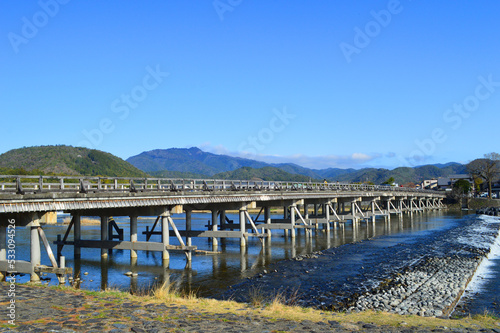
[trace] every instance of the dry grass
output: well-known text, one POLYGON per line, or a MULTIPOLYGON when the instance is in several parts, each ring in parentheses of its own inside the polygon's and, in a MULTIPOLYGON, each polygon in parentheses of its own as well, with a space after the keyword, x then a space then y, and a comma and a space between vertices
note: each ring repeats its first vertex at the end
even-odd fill
MULTIPOLYGON (((149 295, 143 296, 130 295, 129 293, 121 292, 122 296, 118 296, 117 299, 131 299, 145 303, 166 303, 178 306, 184 306, 197 312, 214 313, 220 314, 222 313, 235 314, 239 316, 254 315, 274 319, 283 319, 296 321, 309 320, 316 322, 326 322, 333 320, 340 322, 345 328, 354 327, 357 322, 372 323, 376 325, 405 326, 417 326, 431 329, 443 326, 451 328, 490 328, 500 329, 500 319, 487 313, 459 319, 445 319, 414 316, 405 316, 377 311, 368 311, 348 314, 317 310, 310 308, 305 308, 295 305, 284 305, 293 303, 293 295, 286 297, 280 291, 266 305, 264 300, 259 303, 255 302, 264 297, 258 289, 252 291, 255 296, 254 304, 246 304, 233 301, 222 301, 211 299, 199 298, 193 293, 182 293, 174 283, 163 283, 149 295)), ((90 296, 98 297, 116 296, 117 290, 100 292, 80 291, 66 287, 50 287, 63 289, 73 292, 81 292, 90 296)))
POLYGON ((165 282, 153 289, 150 293, 151 296, 156 299, 162 301, 170 301, 184 299, 190 301, 197 300, 196 292, 192 291, 187 292, 181 291, 178 283, 174 281, 175 282, 165 282))

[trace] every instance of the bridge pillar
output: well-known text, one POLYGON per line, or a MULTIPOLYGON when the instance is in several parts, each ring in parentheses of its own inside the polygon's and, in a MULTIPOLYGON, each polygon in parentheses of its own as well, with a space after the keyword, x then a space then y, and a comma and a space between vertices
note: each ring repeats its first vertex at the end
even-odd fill
MULTIPOLYGON (((269 206, 265 206, 264 209, 264 219, 266 224, 269 225, 271 224, 271 217, 270 210, 271 210, 269 206)), ((271 229, 267 229, 267 234, 268 238, 271 238, 271 229)))
POLYGON ((371 214, 372 212, 371 220, 374 224, 376 220, 375 211, 375 200, 373 200, 369 203, 371 204, 371 214))
MULTIPOLYGON (((130 217, 130 241, 133 242, 137 242, 137 225, 138 217, 135 215, 131 216, 130 217)), ((137 253, 135 250, 131 249, 130 252, 130 258, 137 258, 137 253)))
MULTIPOLYGON (((74 250, 74 255, 75 259, 80 259, 81 255, 81 250, 80 246, 77 244, 81 239, 81 217, 79 213, 77 213, 73 215, 74 226, 73 224, 74 243, 75 241, 74 250)), ((75 277, 77 276, 76 274, 75 277)))
POLYGON ((324 204, 325 212, 325 213, 326 222, 325 227, 328 234, 330 231, 330 211, 329 202, 326 204, 324 204))
MULTIPOLYGON (((211 211, 212 217, 212 231, 216 231, 218 230, 217 213, 218 213, 217 209, 215 209, 211 211)), ((212 240, 213 251, 217 251, 218 245, 218 239, 215 237, 213 237, 212 240)))
POLYGON ((107 257, 101 257, 100 263, 101 273, 101 290, 106 290, 108 286, 108 278, 109 262, 109 258, 107 257))
MULTIPOLYGON (((219 215, 221 229, 225 230, 224 226, 226 222, 226 211, 224 210, 220 210, 220 217, 219 215)), ((225 246, 226 242, 226 240, 225 238, 221 238, 221 245, 224 246, 225 246)))
MULTIPOLYGON (((295 209, 296 205, 295 203, 290 206, 290 213, 291 225, 292 227, 290 231, 291 237, 293 239, 295 239, 296 235, 295 223, 296 218, 295 209)), ((316 205, 315 206, 316 208, 316 205)))
MULTIPOLYGON (((101 219, 100 223, 101 229, 101 241, 104 241, 102 242, 109 240, 109 232, 108 234, 109 228, 109 217, 107 216, 101 216, 100 219, 101 219)), ((101 256, 103 257, 107 257, 108 255, 108 249, 104 248, 101 248, 101 256)), ((109 251, 111 252, 111 248, 109 251)))
POLYGON ((308 220, 309 218, 309 212, 308 205, 306 202, 304 205, 304 219, 308 220))
MULTIPOLYGON (((185 211, 186 231, 187 235, 186 236, 186 244, 187 246, 191 246, 192 244, 192 239, 189 234, 189 233, 192 229, 192 212, 190 209, 186 209, 185 211)), ((187 261, 190 262, 192 258, 192 254, 191 251, 186 251, 187 261)))
POLYGON ((30 259, 32 266, 32 270, 30 280, 30 282, 40 282, 40 276, 34 272, 33 268, 37 265, 41 265, 41 252, 39 235, 38 230, 39 225, 40 227, 38 216, 36 216, 34 220, 30 223, 30 259))
POLYGON ((357 223, 356 208, 356 206, 355 201, 352 201, 351 204, 351 212, 352 216, 353 226, 357 223))
POLYGON ((240 232, 240 246, 241 248, 245 248, 247 244, 246 229, 246 215, 245 217, 246 206, 240 208, 239 212, 240 232))
POLYGON ((169 253, 166 247, 169 246, 169 228, 168 217, 170 216, 170 212, 166 211, 161 215, 162 231, 162 238, 163 250, 162 259, 165 260, 170 260, 169 253))
MULTIPOLYGON (((0 226, 0 261, 7 261, 7 226, 0 226)), ((7 276, 7 272, 6 271, 4 272, 0 272, 0 282, 5 280, 6 276, 7 276)))

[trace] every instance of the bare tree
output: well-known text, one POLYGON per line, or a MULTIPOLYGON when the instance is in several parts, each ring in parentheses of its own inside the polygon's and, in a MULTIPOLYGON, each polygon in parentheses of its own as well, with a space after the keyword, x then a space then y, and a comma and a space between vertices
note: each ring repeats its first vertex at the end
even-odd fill
POLYGON ((493 152, 485 155, 484 154, 484 158, 474 160, 467 165, 467 169, 470 174, 474 177, 479 177, 483 179, 487 182, 488 186, 488 196, 491 200, 492 188, 492 183, 500 173, 500 154, 493 152))

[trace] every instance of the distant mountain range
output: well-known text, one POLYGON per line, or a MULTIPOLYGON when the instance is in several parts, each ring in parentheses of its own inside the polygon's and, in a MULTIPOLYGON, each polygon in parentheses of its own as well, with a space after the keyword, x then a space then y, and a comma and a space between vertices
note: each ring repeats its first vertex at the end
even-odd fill
POLYGON ((301 181, 326 179, 330 181, 353 182, 372 182, 378 185, 393 176, 398 184, 404 184, 412 182, 416 183, 426 179, 444 177, 452 174, 465 173, 466 169, 464 165, 454 162, 442 164, 420 166, 412 168, 408 167, 402 167, 391 170, 381 168, 347 169, 330 168, 324 169, 313 169, 302 167, 293 163, 271 164, 255 160, 216 154, 205 152, 196 147, 186 149, 182 148, 160 149, 145 152, 127 159, 131 164, 147 173, 157 176, 188 178, 201 178, 205 177, 231 179, 241 179, 256 178, 278 180, 283 177, 290 177, 301 181))
POLYGON ((310 169, 291 163, 271 164, 255 160, 216 154, 205 152, 197 148, 181 149, 177 148, 152 150, 129 158, 125 161, 109 153, 91 149, 60 145, 62 146, 42 146, 14 149, 0 155, 0 174, 31 174, 93 176, 145 177, 188 178, 248 179, 257 178, 265 180, 318 181, 325 179, 329 181, 352 182, 372 182, 378 185, 392 177, 400 184, 417 183, 424 179, 438 178, 466 172, 465 166, 458 163, 452 163, 420 166, 412 168, 402 167, 391 170, 381 168, 347 169, 330 168, 326 169, 310 169))

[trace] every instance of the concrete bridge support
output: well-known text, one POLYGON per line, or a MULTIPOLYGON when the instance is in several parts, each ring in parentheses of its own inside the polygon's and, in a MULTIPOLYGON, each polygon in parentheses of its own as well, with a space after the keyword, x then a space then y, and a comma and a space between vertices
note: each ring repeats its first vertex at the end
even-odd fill
MULTIPOLYGON (((192 213, 191 209, 185 209, 185 215, 186 235, 186 245, 191 247, 192 243, 192 239, 190 235, 190 231, 192 230, 192 213)), ((191 260, 191 251, 187 251, 189 252, 186 252, 187 260, 189 263, 191 260)), ((214 221, 211 223, 215 223, 216 226, 216 221, 214 222, 214 221)))
POLYGON ((247 209, 246 205, 242 206, 239 210, 239 214, 240 232, 240 247, 244 249, 247 245, 246 226, 246 215, 245 213, 247 209))
MULTIPOLYGON (((108 235, 109 227, 109 217, 107 216, 102 216, 100 217, 101 235, 101 241, 104 241, 102 242, 109 240, 109 233, 108 235)), ((101 256, 103 257, 107 257, 108 255, 108 251, 112 251, 105 248, 101 248, 101 256)))
MULTIPOLYGON (((222 230, 225 230, 226 218, 226 210, 222 209, 220 210, 219 223, 219 224, 222 230)), ((226 240, 225 238, 221 238, 221 245, 224 247, 226 244, 226 240)))
POLYGON ((169 228, 168 217, 170 217, 170 213, 171 212, 167 211, 161 215, 161 223, 162 229, 161 227, 162 237, 163 250, 162 253, 162 259, 165 261, 170 259, 169 251, 165 248, 170 245, 169 244, 169 236, 170 238, 169 232, 169 228))
MULTIPOLYGON (((292 239, 295 239, 296 235, 295 222, 296 224, 296 213, 295 211, 296 205, 295 203, 290 206, 290 216, 291 224, 290 235, 292 239)), ((316 205, 315 206, 316 208, 316 205)))
POLYGON ((370 201, 370 207, 372 216, 371 217, 371 222, 374 223, 375 223, 376 219, 375 210, 375 200, 371 200, 373 201, 370 201))
MULTIPOLYGON (((7 226, 1 225, 0 226, 0 261, 7 261, 7 226)), ((6 277, 6 272, 2 272, 0 270, 0 282, 5 280, 6 277)))
MULTIPOLYGON (((271 209, 269 206, 265 206, 264 209, 264 218, 265 224, 269 226, 271 223, 271 209)), ((272 233, 271 234, 271 229, 267 229, 266 233, 267 233, 268 238, 270 241, 271 237, 272 233)))
POLYGON ((329 204, 331 203, 328 203, 323 205, 323 210, 325 214, 326 221, 325 228, 327 233, 331 232, 330 231, 330 211, 329 204))
POLYGON ((74 247, 74 255, 75 259, 80 259, 81 257, 81 248, 75 243, 78 243, 81 239, 81 217, 79 213, 75 213, 72 218, 73 220, 73 230, 75 246, 74 247))
MULTIPOLYGON (((133 242, 137 242, 138 238, 137 237, 137 225, 138 219, 137 215, 134 215, 130 216, 130 241, 133 242)), ((137 258, 137 252, 133 249, 131 249, 130 252, 130 259, 137 258)))
MULTIPOLYGON (((32 266, 39 265, 41 264, 41 252, 39 235, 38 230, 39 225, 40 227, 38 216, 35 220, 30 223, 30 259, 32 266)), ((30 282, 40 282, 40 276, 33 269, 30 278, 30 282)))
MULTIPOLYGON (((217 209, 213 209, 211 212, 212 226, 212 231, 218 231, 218 225, 217 221, 218 211, 217 209)), ((213 251, 217 251, 218 245, 218 239, 215 237, 212 238, 212 243, 213 251)), ((186 244, 189 246, 191 246, 191 242, 190 244, 186 244)))

